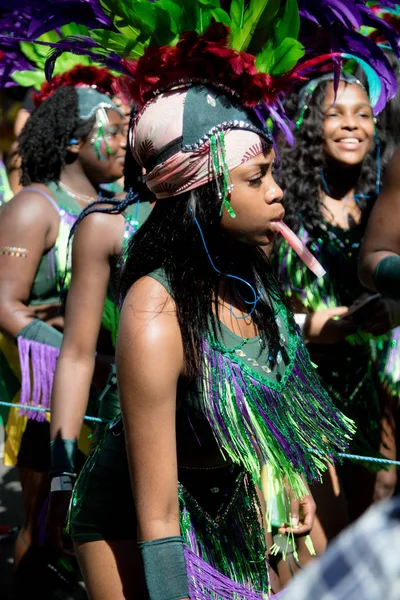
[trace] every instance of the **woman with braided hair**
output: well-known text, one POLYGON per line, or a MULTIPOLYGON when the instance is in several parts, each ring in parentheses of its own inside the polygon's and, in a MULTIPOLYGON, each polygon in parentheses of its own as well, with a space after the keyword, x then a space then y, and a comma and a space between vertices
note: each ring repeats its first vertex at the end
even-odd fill
MULTIPOLYGON (((25 505, 25 522, 16 541, 16 568, 26 554, 25 564, 36 553, 39 540, 38 518, 49 489, 47 474, 49 467, 49 425, 44 414, 37 410, 49 408, 55 366, 62 338, 63 320, 59 298, 62 280, 67 269, 67 287, 69 278, 66 260, 69 231, 83 208, 98 197, 101 184, 114 181, 122 176, 125 151, 125 133, 122 113, 109 98, 93 89, 65 87, 56 91, 33 112, 22 131, 19 142, 22 165, 22 191, 2 208, 0 218, 0 305, 1 355, 3 364, 9 367, 2 369, 3 399, 27 405, 22 415, 18 409, 10 409, 6 430, 5 462, 19 467, 25 505), (36 552, 26 553, 32 546, 36 552)), ((17 577, 17 583, 24 583, 24 577, 17 577)))
MULTIPOLYGON (((93 377, 98 339, 108 329, 115 349, 119 317, 119 309, 117 299, 117 270, 121 266, 124 253, 131 236, 147 218, 151 209, 151 203, 144 199, 150 196, 142 181, 142 169, 127 151, 125 163, 125 186, 128 193, 123 200, 107 199, 90 204, 79 216, 71 231, 73 236, 71 281, 66 306, 63 340, 55 374, 51 407, 51 467, 50 472, 52 492, 46 530, 49 543, 59 549, 62 545, 62 529, 65 522, 72 490, 73 475, 77 467, 74 460, 85 412, 87 408, 91 382, 93 377), (63 485, 57 485, 62 479, 63 485), (64 473, 72 473, 69 477, 64 473)), ((95 413, 106 422, 115 417, 120 411, 114 366, 112 367, 106 387, 99 400, 99 410, 95 413)))

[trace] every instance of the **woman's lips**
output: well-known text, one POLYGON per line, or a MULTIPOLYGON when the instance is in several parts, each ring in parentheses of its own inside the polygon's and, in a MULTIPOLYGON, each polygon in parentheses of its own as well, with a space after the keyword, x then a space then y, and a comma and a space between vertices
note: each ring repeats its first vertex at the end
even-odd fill
POLYGON ((352 137, 346 137, 335 141, 335 143, 344 149, 349 150, 354 150, 358 149, 362 142, 360 139, 352 137))

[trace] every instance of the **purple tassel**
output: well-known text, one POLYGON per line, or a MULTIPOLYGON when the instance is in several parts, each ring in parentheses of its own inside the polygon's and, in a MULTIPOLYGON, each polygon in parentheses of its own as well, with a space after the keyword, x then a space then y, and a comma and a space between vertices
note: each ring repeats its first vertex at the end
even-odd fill
MULTIPOLYGON (((265 599, 265 592, 251 590, 222 574, 201 558, 184 543, 184 551, 189 587, 190 598, 194 600, 232 600, 233 597, 237 600, 261 600, 265 599)), ((284 597, 282 593, 269 597, 275 599, 284 597)))
MULTIPOLYGON (((21 374, 21 392, 20 403, 29 406, 46 408, 47 410, 51 405, 51 397, 53 382, 57 360, 60 352, 59 348, 31 340, 26 339, 21 336, 17 339, 20 360, 21 374), (33 388, 31 384, 31 378, 33 381, 33 388)), ((46 413, 27 409, 28 410, 21 410, 20 414, 26 416, 30 419, 40 421, 46 421, 46 413)))
POLYGON ((241 600, 262 600, 264 596, 262 591, 253 591, 235 582, 218 571, 201 558, 186 545, 184 545, 184 550, 189 586, 189 590, 190 598, 198 600, 213 600, 217 598, 220 600, 231 600, 233 597, 241 600))

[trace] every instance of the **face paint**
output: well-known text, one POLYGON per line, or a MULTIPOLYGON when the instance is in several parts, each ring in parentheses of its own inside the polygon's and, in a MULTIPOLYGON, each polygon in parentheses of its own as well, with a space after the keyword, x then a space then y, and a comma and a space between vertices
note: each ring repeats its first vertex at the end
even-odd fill
POLYGON ((99 160, 107 160, 108 155, 112 154, 112 151, 108 144, 106 136, 107 134, 107 129, 109 122, 106 110, 102 107, 97 110, 96 115, 96 124, 94 130, 94 134, 91 140, 91 143, 94 147, 96 155, 99 160))

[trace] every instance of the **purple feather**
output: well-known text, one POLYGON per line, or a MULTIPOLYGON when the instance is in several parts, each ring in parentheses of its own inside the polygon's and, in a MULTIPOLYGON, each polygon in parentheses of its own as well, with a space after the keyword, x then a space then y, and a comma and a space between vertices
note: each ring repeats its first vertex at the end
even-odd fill
POLYGON ((329 28, 335 23, 339 22, 347 28, 358 28, 362 25, 361 14, 356 2, 352 0, 299 0, 298 4, 301 17, 329 28))
POLYGON ((0 60, 0 89, 12 87, 18 85, 12 78, 12 74, 16 71, 27 70, 34 70, 30 64, 23 56, 19 56, 16 52, 6 52, 0 60))
POLYGON ((365 25, 373 28, 378 30, 387 40, 391 46, 397 57, 400 58, 400 37, 398 32, 388 23, 382 19, 376 16, 370 9, 363 6, 361 10, 364 16, 363 21, 365 25))
POLYGON ((64 52, 70 52, 77 55, 88 57, 94 61, 99 63, 111 70, 124 74, 129 75, 129 73, 122 64, 121 59, 116 53, 107 51, 99 44, 90 38, 85 36, 72 36, 63 39, 55 43, 45 43, 48 47, 53 48, 50 52, 46 60, 45 69, 46 80, 51 81, 56 61, 64 52))
POLYGON ((32 66, 21 51, 18 37, 22 35, 25 36, 27 32, 31 18, 31 12, 36 6, 33 1, 31 9, 26 8, 18 11, 5 11, 0 18, 0 49, 3 53, 0 63, 0 88, 7 88, 17 85, 11 77, 15 71, 26 70, 34 70, 32 66))
POLYGON ((10 38, 27 35, 33 12, 39 8, 37 3, 32 2, 31 8, 22 10, 16 10, 4 12, 0 19, 0 33, 5 34, 10 38))
POLYGON ((113 28, 111 21, 104 13, 96 0, 56 0, 58 2, 52 1, 46 3, 45 7, 36 12, 32 20, 28 33, 29 37, 33 39, 47 32, 58 28, 72 22, 84 25, 89 29, 96 28, 113 28))
POLYGON ((382 85, 382 89, 380 97, 374 109, 375 115, 383 110, 387 102, 396 95, 397 87, 396 77, 388 60, 380 48, 372 41, 358 32, 349 30, 341 33, 338 47, 334 50, 347 52, 365 61, 374 69, 381 79, 382 85), (343 47, 349 50, 342 50, 343 47))

